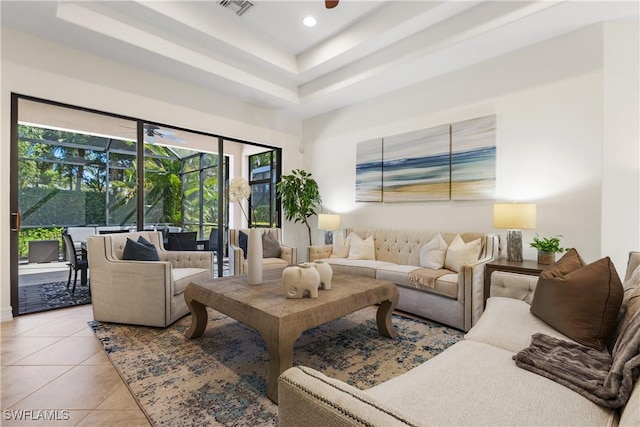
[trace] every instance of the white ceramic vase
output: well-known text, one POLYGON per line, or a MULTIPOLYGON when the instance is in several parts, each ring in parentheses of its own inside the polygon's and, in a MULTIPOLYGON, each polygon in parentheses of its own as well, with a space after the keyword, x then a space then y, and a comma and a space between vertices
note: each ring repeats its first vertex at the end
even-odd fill
POLYGON ((247 258, 248 280, 248 285, 258 285, 262 283, 263 260, 262 232, 259 229, 253 228, 249 229, 247 248, 247 258))

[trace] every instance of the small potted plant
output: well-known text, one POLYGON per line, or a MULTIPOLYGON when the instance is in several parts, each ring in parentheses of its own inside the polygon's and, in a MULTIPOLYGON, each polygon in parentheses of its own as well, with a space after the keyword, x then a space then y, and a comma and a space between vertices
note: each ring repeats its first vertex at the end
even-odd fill
POLYGON ((538 250, 538 264, 552 264, 555 260, 555 253, 562 253, 568 249, 560 247, 560 241, 559 237, 563 237, 559 235, 547 238, 541 238, 536 234, 530 246, 538 250))

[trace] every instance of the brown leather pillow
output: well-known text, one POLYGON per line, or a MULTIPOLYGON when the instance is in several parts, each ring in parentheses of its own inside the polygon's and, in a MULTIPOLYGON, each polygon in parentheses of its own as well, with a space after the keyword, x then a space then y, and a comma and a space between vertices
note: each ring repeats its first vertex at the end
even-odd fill
POLYGON ((535 315, 568 337, 581 344, 600 350, 604 350, 608 338, 615 326, 623 296, 623 288, 619 277, 611 260, 607 257, 585 266, 574 269, 564 274, 559 273, 564 269, 568 270, 576 265, 569 266, 569 261, 575 258, 570 254, 570 259, 562 263, 559 269, 551 269, 561 263, 562 259, 540 274, 530 311, 535 315))

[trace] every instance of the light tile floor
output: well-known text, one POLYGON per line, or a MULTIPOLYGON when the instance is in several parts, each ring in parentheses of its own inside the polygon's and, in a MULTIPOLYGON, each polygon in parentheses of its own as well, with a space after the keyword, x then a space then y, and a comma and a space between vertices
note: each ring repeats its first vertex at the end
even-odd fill
POLYGON ((0 323, 0 407, 2 411, 0 422, 1 426, 151 426, 148 421, 97 341, 86 322, 93 319, 91 304, 77 307, 20 316, 10 321, 0 323))

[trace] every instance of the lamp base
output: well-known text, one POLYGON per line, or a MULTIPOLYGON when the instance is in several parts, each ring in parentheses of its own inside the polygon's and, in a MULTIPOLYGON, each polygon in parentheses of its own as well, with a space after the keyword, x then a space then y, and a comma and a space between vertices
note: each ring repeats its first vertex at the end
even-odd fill
POLYGON ((331 231, 325 231, 325 244, 333 244, 333 232, 331 231))
POLYGON ((517 229, 512 229, 507 231, 507 259, 510 261, 523 261, 522 252, 522 235, 521 230, 517 229))

